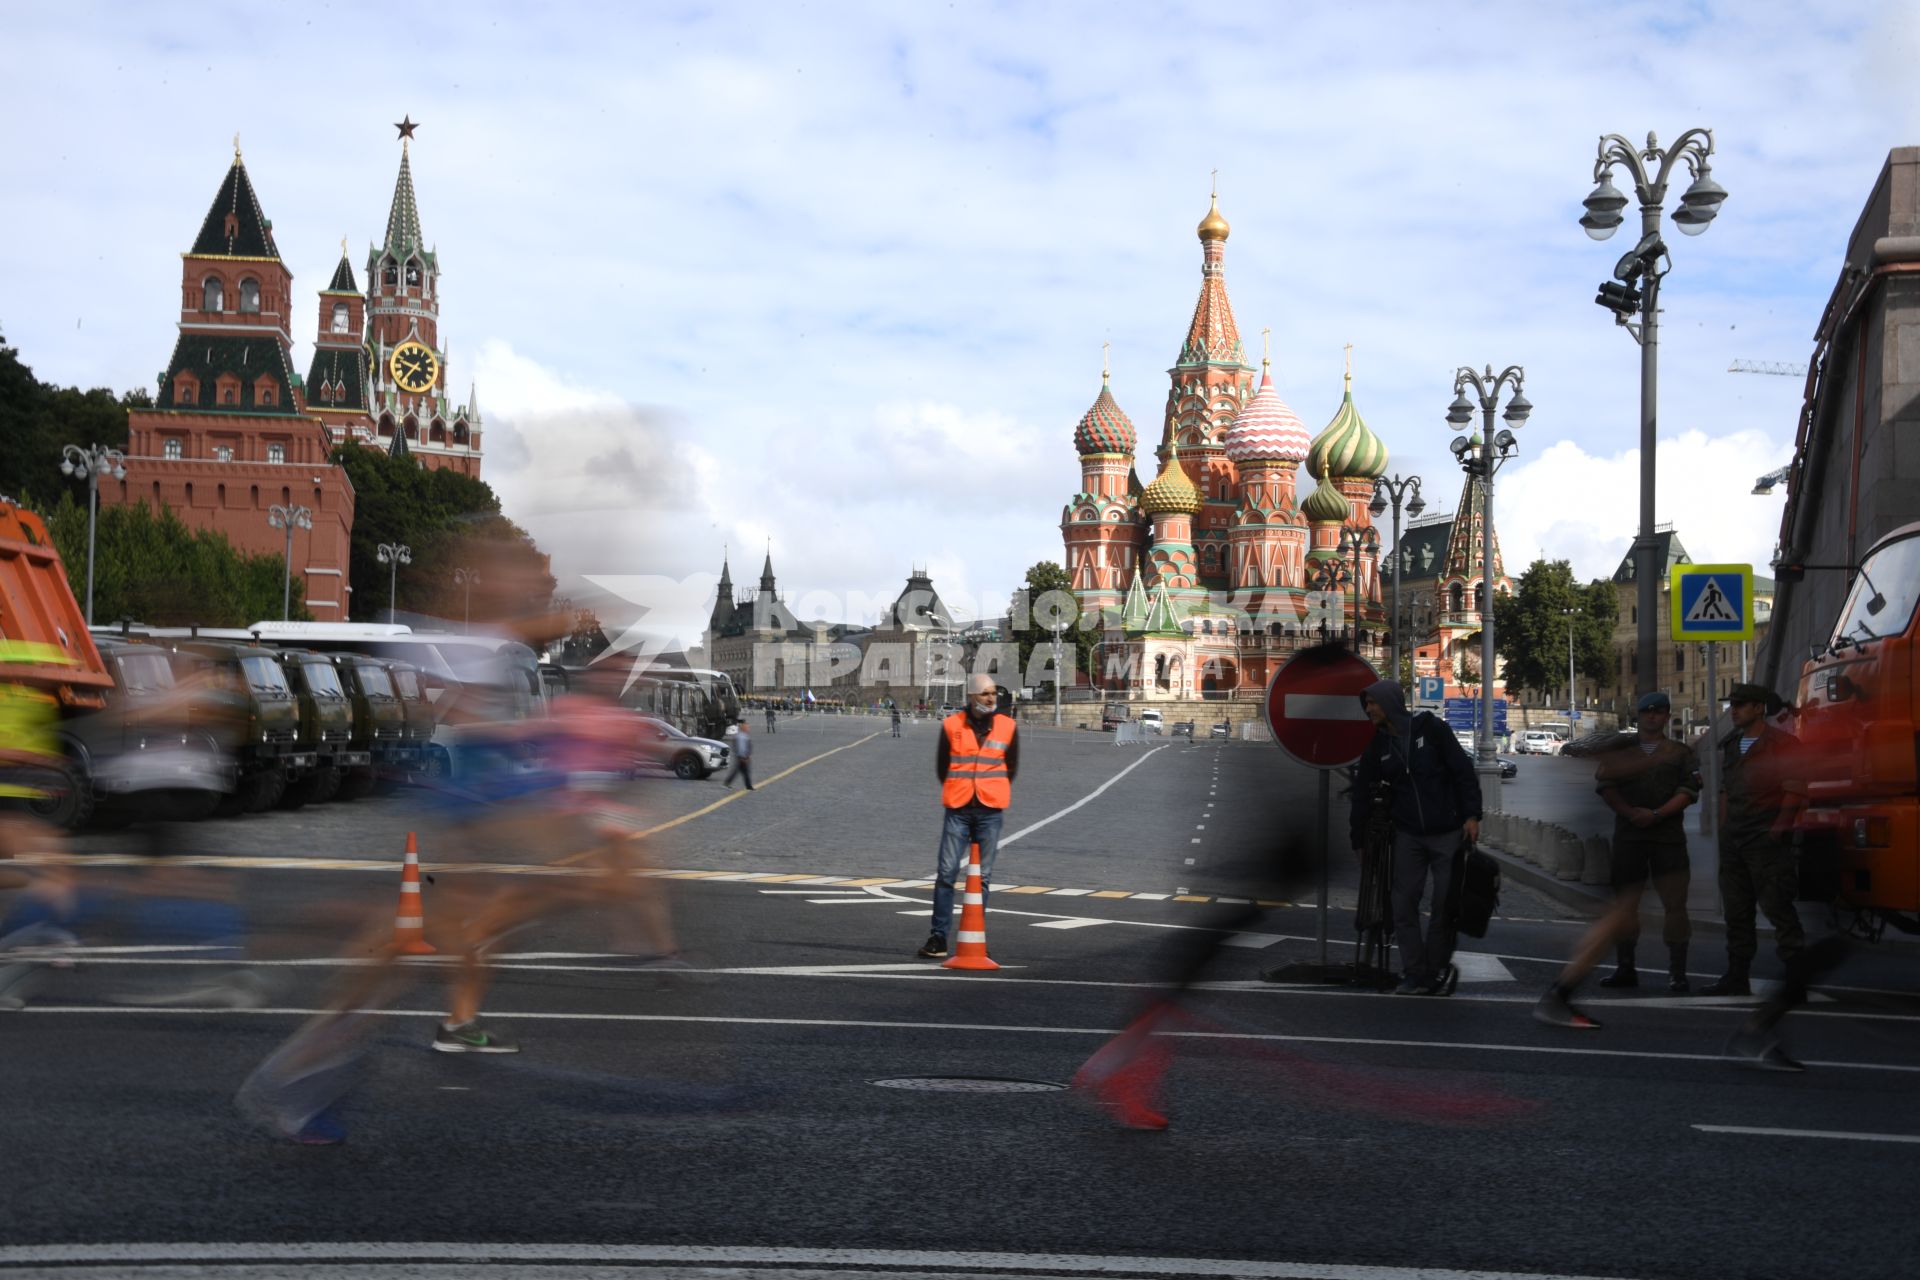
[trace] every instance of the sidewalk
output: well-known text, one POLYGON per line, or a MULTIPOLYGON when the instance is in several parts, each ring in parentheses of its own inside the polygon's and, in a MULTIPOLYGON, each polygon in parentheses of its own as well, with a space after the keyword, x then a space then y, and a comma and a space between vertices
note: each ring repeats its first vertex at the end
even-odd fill
MULTIPOLYGON (((1586 919, 1599 918, 1612 898, 1608 888, 1564 880, 1496 846, 1482 843, 1479 847, 1499 862, 1502 877, 1562 904, 1586 919)), ((1725 921, 1714 880, 1708 877, 1705 887, 1711 905, 1701 905, 1701 868, 1694 865, 1689 895, 1689 916, 1695 932, 1724 937, 1725 921)), ((1796 905, 1808 938, 1817 938, 1831 931, 1827 918, 1827 908, 1821 903, 1801 902, 1796 905)), ((1920 936, 1907 935, 1889 927, 1875 947, 1891 951, 1920 954, 1920 936)), ((1649 888, 1642 896, 1641 917, 1655 921, 1654 934, 1658 934, 1659 901, 1649 888)), ((1763 939, 1770 939, 1774 931, 1762 913, 1756 920, 1756 933, 1763 939)))

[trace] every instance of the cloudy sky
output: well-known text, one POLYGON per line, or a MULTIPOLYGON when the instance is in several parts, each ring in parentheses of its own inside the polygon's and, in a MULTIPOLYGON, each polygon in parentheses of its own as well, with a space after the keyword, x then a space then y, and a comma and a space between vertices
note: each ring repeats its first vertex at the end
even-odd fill
MULTIPOLYGON (((411 151, 422 223, 443 264, 442 334, 459 399, 471 381, 488 416, 486 476, 564 577, 712 573, 730 544, 736 579, 755 576, 769 539, 783 590, 818 602, 889 595, 921 564, 962 613, 997 608, 1033 561, 1060 558, 1059 508, 1079 482, 1070 431, 1099 389, 1101 343, 1111 341, 1114 393, 1150 441, 1199 284, 1198 222, 1217 168, 1229 291, 1251 354, 1269 326, 1281 395, 1316 429, 1339 405, 1343 344, 1354 343, 1357 406, 1392 450, 1394 471, 1426 476, 1429 504, 1452 509, 1461 489, 1443 416, 1456 366, 1523 364, 1535 412, 1498 494, 1507 563, 1566 556, 1583 577, 1612 572, 1637 520, 1637 348, 1590 299, 1630 236, 1595 245, 1576 226, 1600 134, 1715 129, 1715 175, 1732 194, 1706 236, 1675 236, 1662 335, 1659 513, 1700 560, 1767 561, 1780 501, 1749 496, 1754 478, 1789 457, 1801 380, 1726 372, 1731 360, 1804 361, 1851 228, 1890 147, 1920 142, 1920 24, 1910 3, 1691 3, 821 4, 96 5, 18 0, 6 8, 12 70, 0 85, 10 171, 0 189, 0 330, 47 381, 150 388, 172 346, 180 263, 240 135, 248 167, 301 297, 324 285, 346 234, 357 270, 385 225, 403 113, 422 123, 411 151)), ((296 312, 297 363, 305 369, 316 319, 311 301, 296 312)))

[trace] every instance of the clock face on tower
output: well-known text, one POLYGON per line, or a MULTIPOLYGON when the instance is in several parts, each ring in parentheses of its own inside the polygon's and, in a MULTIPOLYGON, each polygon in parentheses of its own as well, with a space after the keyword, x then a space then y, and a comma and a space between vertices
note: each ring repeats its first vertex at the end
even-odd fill
POLYGON ((434 385, 438 372, 437 358, 429 348, 419 342, 411 340, 403 343, 392 352, 389 361, 389 370, 394 380, 403 390, 418 394, 426 391, 434 385))

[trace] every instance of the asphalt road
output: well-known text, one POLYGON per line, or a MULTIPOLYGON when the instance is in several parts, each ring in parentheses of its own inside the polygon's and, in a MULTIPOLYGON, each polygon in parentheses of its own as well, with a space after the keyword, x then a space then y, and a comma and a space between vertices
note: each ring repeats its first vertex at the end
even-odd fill
MULTIPOLYGON (((1805 1076, 1749 1074, 1718 1056, 1749 1002, 1593 994, 1605 1031, 1581 1034, 1538 1026, 1527 1011, 1582 927, 1511 887, 1488 939, 1468 942, 1460 991, 1445 1001, 1258 982, 1261 969, 1318 955, 1316 905, 1287 905, 1219 934, 1234 897, 1317 904, 1315 859, 1274 836, 1312 826, 1315 780, 1260 743, 1114 745, 1102 736, 1029 728, 988 928, 999 973, 963 976, 911 958, 924 926, 936 822, 929 729, 894 743, 882 722, 816 719, 758 739, 761 791, 727 794, 714 782, 640 784, 691 971, 636 971, 604 914, 574 911, 514 937, 488 1015, 526 1044, 518 1056, 442 1056, 426 1049, 444 995, 434 961, 380 1016, 343 1147, 299 1148, 261 1136, 231 1110, 233 1089, 345 973, 345 921, 393 909, 398 848, 413 829, 436 870, 425 910, 459 879, 513 880, 535 858, 502 842, 454 847, 405 796, 192 827, 191 853, 245 905, 272 1002, 254 1011, 115 1003, 204 981, 217 953, 104 950, 161 943, 105 913, 78 970, 52 974, 27 1010, 0 1015, 0 1074, 9 1095, 0 1183, 0 1273, 67 1275, 442 1274, 1208 1274, 1389 1277, 1478 1273, 1625 1277, 1911 1275, 1920 1157, 1920 988, 1907 957, 1860 954, 1789 1027, 1805 1076), (1124 1131, 1070 1091, 955 1092, 874 1082, 995 1077, 1057 1085, 1167 982, 1170 947, 1224 942, 1176 1037, 1165 1133, 1124 1131)), ((1333 951, 1349 941, 1350 858, 1334 857, 1333 951)), ((104 894, 137 888, 142 871, 97 863, 84 869, 104 894)), ((129 847, 127 834, 86 836, 79 852, 107 860, 129 847)), ((1714 939, 1699 939, 1695 972, 1718 973, 1714 939)))

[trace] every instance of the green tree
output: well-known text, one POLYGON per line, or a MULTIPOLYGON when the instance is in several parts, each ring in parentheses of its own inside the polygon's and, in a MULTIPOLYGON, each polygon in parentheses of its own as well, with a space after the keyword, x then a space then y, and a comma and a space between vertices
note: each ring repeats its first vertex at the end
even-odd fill
MULTIPOLYGON (((188 528, 172 510, 155 511, 144 503, 101 508, 97 518, 94 615, 97 622, 110 623, 126 617, 153 625, 238 627, 281 616, 285 567, 279 554, 241 554, 221 532, 188 528)), ((84 607, 87 566, 87 511, 71 494, 63 494, 47 516, 48 530, 63 560, 71 588, 84 607)), ((293 592, 292 618, 310 620, 298 589, 293 592)))
POLYGON ((585 666, 609 647, 610 643, 595 612, 589 609, 572 610, 572 625, 567 635, 558 648, 557 661, 569 666, 585 666))
POLYGON ((409 546, 412 563, 400 566, 393 582, 397 609, 455 620, 466 615, 467 591, 453 582, 454 568, 479 569, 481 578, 471 593, 471 617, 475 621, 546 610, 555 584, 546 559, 526 532, 501 513, 499 500, 489 485, 449 469, 426 469, 407 458, 395 459, 381 449, 348 444, 334 449, 333 457, 346 471, 355 491, 356 505, 350 549, 350 575, 356 585, 348 612, 354 620, 373 620, 386 615, 392 566, 379 563, 377 549, 383 543, 409 546))
POLYGON ((103 387, 84 391, 42 383, 0 335, 0 491, 39 511, 49 511, 65 492, 84 502, 87 488, 85 480, 63 476, 60 468, 64 445, 125 447, 128 439, 127 409, 150 405, 151 399, 144 390, 118 394, 103 387))
POLYGON ((1509 690, 1532 690, 1547 696, 1564 698, 1567 691, 1568 627, 1572 625, 1575 667, 1579 673, 1600 681, 1612 674, 1610 650, 1617 605, 1611 585, 1599 579, 1583 586, 1575 581, 1569 561, 1539 559, 1532 563, 1516 583, 1512 596, 1495 596, 1495 642, 1509 690))
MULTIPOLYGON (((1010 637, 1018 645, 1021 675, 1028 671, 1033 651, 1037 645, 1050 655, 1055 633, 1053 624, 1060 623, 1061 662, 1083 673, 1091 673, 1101 636, 1099 629, 1083 628, 1066 570, 1055 561, 1042 561, 1028 568, 1023 587, 1015 593, 1011 613, 1014 623, 1010 637)), ((1043 699, 1052 697, 1053 689, 1049 682, 1035 692, 1043 699)))

